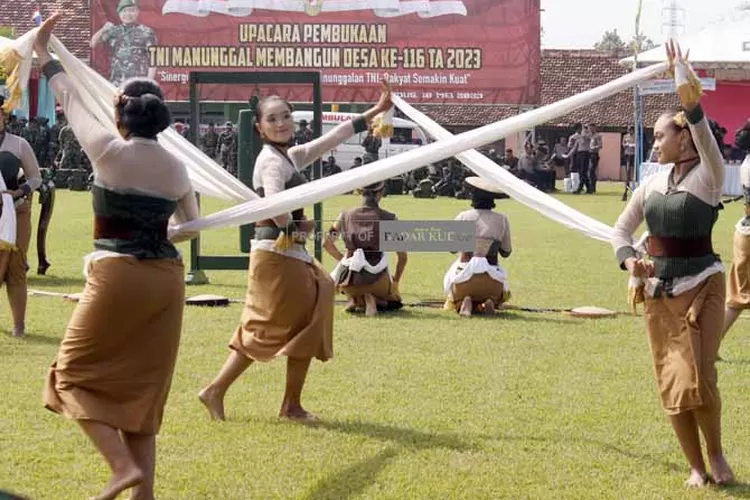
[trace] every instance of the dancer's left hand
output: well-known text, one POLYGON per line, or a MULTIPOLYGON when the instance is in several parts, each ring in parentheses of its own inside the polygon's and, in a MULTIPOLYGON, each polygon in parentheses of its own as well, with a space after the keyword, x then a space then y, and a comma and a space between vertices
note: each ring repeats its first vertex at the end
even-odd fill
POLYGON ((381 95, 379 100, 376 105, 377 113, 388 111, 393 105, 391 98, 391 88, 389 83, 387 79, 383 78, 381 85, 381 95))
POLYGON ((689 112, 697 106, 703 92, 702 86, 698 77, 693 69, 688 62, 689 50, 683 57, 680 45, 671 39, 665 46, 666 48, 670 71, 674 76, 678 94, 683 108, 689 112))

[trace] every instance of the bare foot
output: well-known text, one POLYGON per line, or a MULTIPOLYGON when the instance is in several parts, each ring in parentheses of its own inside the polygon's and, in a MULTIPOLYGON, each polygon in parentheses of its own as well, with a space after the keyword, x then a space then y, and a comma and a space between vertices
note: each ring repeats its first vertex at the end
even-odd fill
POLYGON ((212 419, 217 420, 224 421, 225 419, 223 400, 223 396, 218 394, 216 391, 209 387, 201 391, 198 396, 200 401, 206 406, 212 419))
POLYGON ((345 308, 345 312, 351 313, 355 311, 357 307, 356 302, 352 297, 348 302, 345 308))
POLYGON ((685 485, 689 488, 697 488, 704 487, 708 485, 710 481, 710 476, 704 472, 702 473, 692 468, 690 477, 685 481, 685 485))
POLYGON ((484 305, 484 313, 487 315, 494 315, 495 313, 495 306, 494 302, 490 299, 489 299, 484 302, 483 307, 484 305))
POLYGON ((317 420, 317 417, 303 409, 300 405, 296 407, 282 408, 279 415, 280 418, 285 418, 294 421, 307 422, 311 422, 317 420))
POLYGON ((735 477, 733 472, 723 455, 720 455, 716 457, 709 457, 709 461, 711 466, 712 474, 717 485, 724 486, 732 485, 735 481, 735 477))
POLYGON ((370 317, 376 316, 378 312, 377 309, 377 304, 374 296, 370 294, 364 294, 365 308, 365 316, 370 317))
POLYGON ((471 297, 465 297, 462 302, 459 313, 462 316, 466 317, 470 317, 472 313, 473 303, 471 297))
POLYGON ((91 500, 113 500, 123 491, 139 484, 143 481, 144 478, 142 472, 134 465, 121 473, 115 473, 104 491, 97 496, 92 498, 91 500))
POLYGON ((18 338, 23 338, 25 335, 25 325, 22 324, 22 325, 14 327, 13 336, 13 337, 18 338))

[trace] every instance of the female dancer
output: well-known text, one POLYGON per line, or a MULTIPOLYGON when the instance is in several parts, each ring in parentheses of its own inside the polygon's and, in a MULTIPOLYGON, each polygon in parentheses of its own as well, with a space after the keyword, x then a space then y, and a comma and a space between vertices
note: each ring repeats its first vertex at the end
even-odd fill
POLYGON ((461 212, 455 219, 461 221, 473 221, 476 225, 476 238, 474 252, 460 252, 457 258, 444 276, 444 290, 447 296, 444 309, 457 311, 461 316, 468 317, 474 312, 480 312, 490 315, 495 314, 495 308, 506 302, 510 297, 507 280, 507 273, 498 262, 498 255, 508 259, 512 251, 510 226, 508 219, 505 215, 492 210, 495 206, 494 200, 505 194, 479 177, 473 176, 464 180, 473 187, 471 204, 472 209, 461 212))
POLYGON ((37 159, 29 143, 22 137, 9 133, 6 128, 6 115, 3 107, 5 103, 4 97, 0 94, 0 171, 5 187, 3 191, 3 201, 14 202, 16 215, 16 223, 15 248, 0 245, 0 285, 5 282, 14 324, 13 336, 22 337, 25 333, 25 318, 27 302, 27 253, 31 235, 31 209, 33 193, 42 183, 37 159), (19 178, 22 174, 26 179, 24 183, 19 183, 19 178))
POLYGON ((170 216, 180 223, 199 217, 197 202, 184 165, 158 142, 157 135, 169 126, 170 114, 157 83, 147 79, 135 79, 124 82, 115 102, 115 116, 121 136, 111 133, 87 111, 76 88, 58 61, 51 60, 47 47, 51 31, 59 18, 57 13, 41 26, 35 45, 44 72, 85 152, 92 160, 95 175, 92 189, 95 218, 94 252, 86 258, 86 284, 82 298, 72 316, 56 359, 50 368, 44 398, 46 408, 76 420, 104 457, 112 471, 112 479, 97 499, 115 499, 121 491, 133 487, 131 499, 150 500, 154 498, 155 436, 159 430, 171 382, 180 337, 184 299, 184 269, 179 254, 167 235, 170 216))
POLYGON ((635 192, 616 224, 612 244, 622 268, 628 270, 633 277, 646 279, 644 308, 647 328, 661 400, 691 469, 686 485, 693 487, 702 486, 713 480, 720 484, 733 483, 734 475, 724 457, 721 441, 721 404, 717 383, 716 362, 724 319, 725 278, 722 263, 712 248, 711 233, 717 219, 724 176, 724 163, 716 141, 700 105, 697 79, 678 48, 671 42, 666 49, 676 78, 683 110, 664 112, 655 125, 655 150, 661 164, 675 164, 669 171, 649 177, 635 192), (633 234, 645 218, 650 235, 647 244, 647 252, 653 262, 638 259, 631 243, 633 234), (707 474, 700 443, 699 429, 704 436, 713 478, 707 474), (688 75, 688 85, 682 86, 682 75, 688 75))
POLYGON ((745 216, 735 226, 732 267, 729 274, 728 293, 725 315, 724 330, 721 337, 724 338, 744 309, 750 309, 750 122, 747 122, 737 134, 735 144, 739 148, 746 152, 746 157, 741 167, 741 177, 744 195, 744 208, 745 216))
POLYGON ((332 274, 339 290, 350 299, 346 311, 351 312, 364 307, 366 316, 375 316, 379 310, 391 310, 400 309, 403 305, 397 288, 405 269, 408 257, 406 252, 397 252, 397 265, 395 274, 392 279, 388 267, 388 256, 379 250, 379 221, 396 221, 396 215, 380 208, 379 204, 384 193, 386 183, 380 182, 362 188, 362 205, 341 213, 330 229, 324 243, 324 249, 339 263, 332 274), (346 257, 339 251, 334 242, 337 234, 341 234, 346 247, 346 257))
MULTIPOLYGON (((231 339, 229 356, 216 378, 200 392, 199 398, 207 408, 212 418, 224 420, 224 396, 231 384, 255 361, 269 361, 280 356, 287 356, 286 388, 279 417, 300 420, 315 419, 301 406, 301 393, 312 357, 325 361, 332 357, 332 338, 334 283, 329 274, 305 249, 306 234, 314 228, 314 221, 306 220, 302 209, 256 223, 256 233, 251 245, 247 298, 240 325, 231 339)), ((367 130, 367 125, 375 116, 391 108, 390 89, 385 83, 379 103, 355 119, 341 124, 316 140, 288 148, 294 129, 291 105, 276 95, 266 98, 257 106, 256 127, 265 144, 255 163, 253 186, 260 196, 269 196, 304 183, 300 171, 354 134, 367 130)))

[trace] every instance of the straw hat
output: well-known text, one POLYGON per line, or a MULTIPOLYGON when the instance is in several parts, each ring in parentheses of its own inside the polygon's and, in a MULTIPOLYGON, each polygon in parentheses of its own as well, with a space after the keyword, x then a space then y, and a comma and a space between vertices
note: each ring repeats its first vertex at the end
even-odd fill
POLYGON ((494 185, 489 183, 481 178, 477 176, 466 177, 465 180, 468 184, 477 189, 492 194, 496 194, 500 195, 505 194, 504 192, 494 185))

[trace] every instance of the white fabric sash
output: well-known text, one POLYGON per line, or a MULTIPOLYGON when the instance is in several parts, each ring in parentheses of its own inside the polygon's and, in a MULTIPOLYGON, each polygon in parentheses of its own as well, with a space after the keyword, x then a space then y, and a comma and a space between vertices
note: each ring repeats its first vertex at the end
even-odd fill
MULTIPOLYGON (((166 148, 184 162, 195 190, 209 196, 245 202, 235 206, 175 227, 174 231, 199 231, 247 224, 288 213, 338 195, 406 173, 420 166, 456 156, 478 174, 524 204, 568 227, 576 229, 593 238, 608 242, 612 228, 579 212, 523 183, 473 150, 511 135, 531 128, 627 89, 666 70, 667 62, 634 71, 606 84, 540 108, 454 136, 447 132, 396 96, 393 102, 439 141, 370 164, 364 169, 353 169, 299 186, 265 198, 260 197, 171 128, 158 136, 166 148)), ((88 109, 103 125, 115 131, 113 106, 114 86, 103 77, 76 58, 53 35, 50 44, 69 76, 76 84, 88 109)), ((21 72, 21 87, 26 87, 33 57, 33 44, 38 28, 34 28, 10 45, 22 57, 21 72)), ((200 0, 200 4, 225 3, 217 0, 211 2, 200 0)), ((443 2, 415 2, 432 6, 443 2)))
MULTIPOLYGON (((417 148, 368 164, 366 168, 352 169, 286 190, 269 197, 243 203, 176 227, 180 231, 201 231, 207 229, 242 225, 273 217, 315 204, 333 196, 338 195, 406 173, 425 164, 434 163, 472 149, 480 147, 516 133, 523 131, 624 90, 667 69, 667 63, 662 63, 630 73, 604 85, 537 109, 417 148)), ((569 220, 569 227, 583 228, 586 235, 602 240, 608 240, 611 228, 595 221, 587 225, 574 221, 579 213, 558 202, 561 210, 568 213, 555 220, 569 220)), ((510 181, 507 177, 499 175, 494 177, 486 172, 494 184, 504 189, 508 188, 510 181)), ((494 172, 505 172, 493 164, 494 172)), ((395 98, 395 102, 404 104, 402 100, 395 98)))
POLYGON ((372 274, 377 274, 388 269, 388 255, 383 251, 380 261, 375 265, 371 265, 367 260, 364 251, 359 248, 354 251, 353 256, 343 258, 339 261, 334 269, 330 274, 336 283, 341 275, 348 269, 354 272, 366 271, 372 274))
POLYGON ((494 280, 504 285, 505 290, 509 290, 507 282, 508 278, 507 272, 499 265, 492 266, 485 257, 474 256, 467 262, 462 262, 457 259, 452 265, 446 273, 444 277, 444 290, 448 297, 452 295, 451 290, 453 285, 469 281, 475 275, 486 273, 494 280))
MULTIPOLYGON (((16 245, 17 223, 15 207, 13 199, 10 194, 2 193, 2 212, 0 216, 0 250, 6 251, 16 249, 16 245)), ((5 191, 7 188, 2 176, 0 174, 0 191, 5 191)))

